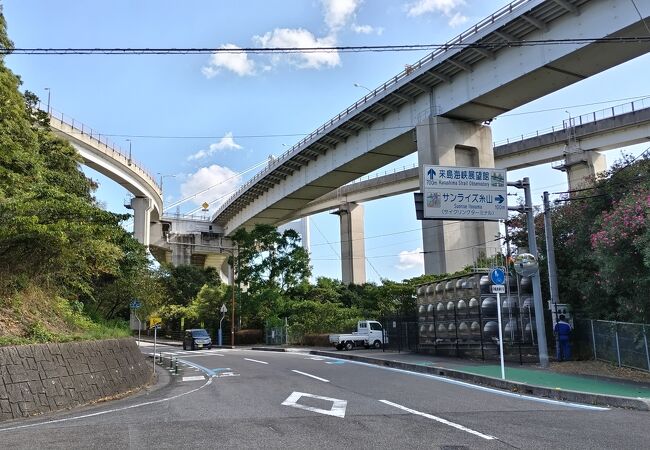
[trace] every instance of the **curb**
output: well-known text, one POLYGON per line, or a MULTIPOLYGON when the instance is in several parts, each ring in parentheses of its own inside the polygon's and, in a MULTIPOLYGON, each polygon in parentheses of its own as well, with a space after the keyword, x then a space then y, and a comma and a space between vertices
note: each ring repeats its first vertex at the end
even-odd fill
MULTIPOLYGON (((170 341, 164 340, 166 341, 157 341, 158 346, 159 345, 165 345, 178 347, 182 347, 182 342, 178 341, 170 341)), ((218 346, 220 345, 212 345, 212 348, 223 349, 233 349, 237 348, 234 346, 224 345, 218 346)), ((140 338, 141 342, 154 343, 153 339, 144 339, 140 338)), ((137 343, 137 338, 136 341, 137 343)))
MULTIPOLYGON (((555 389, 499 379, 440 367, 419 365, 355 355, 337 353, 315 350, 311 350, 310 354, 350 360, 381 366, 456 379, 472 383, 496 388, 522 394, 558 400, 601 406, 606 406, 644 411, 650 411, 650 399, 623 397, 566 390, 555 389)), ((274 351, 284 351, 284 349, 278 349, 274 351)))
POLYGON ((284 348, 280 348, 262 347, 252 347, 251 350, 260 351, 282 352, 286 352, 288 351, 284 348))

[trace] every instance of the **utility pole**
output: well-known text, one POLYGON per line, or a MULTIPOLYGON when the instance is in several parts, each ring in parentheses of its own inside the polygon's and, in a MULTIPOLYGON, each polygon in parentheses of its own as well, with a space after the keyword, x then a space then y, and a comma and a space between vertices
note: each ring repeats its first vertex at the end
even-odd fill
MULTIPOLYGON (((533 291, 533 299, 535 314, 535 320, 537 332, 537 340, 540 366, 544 368, 549 367, 549 360, 544 317, 544 310, 542 300, 540 275, 538 271, 531 276, 533 291)), ((528 241, 529 251, 535 258, 539 259, 535 231, 533 206, 529 178, 527 177, 515 182, 508 182, 508 185, 524 190, 525 202, 523 209, 518 207, 508 208, 513 210, 526 213, 527 217, 527 221, 528 241)))
POLYGON ((552 225, 551 212, 549 197, 549 194, 546 190, 543 194, 545 237, 547 252, 547 258, 549 282, 551 299, 551 303, 553 307, 552 311, 557 314, 557 304, 559 300, 559 294, 555 256, 554 249, 554 241, 552 225))

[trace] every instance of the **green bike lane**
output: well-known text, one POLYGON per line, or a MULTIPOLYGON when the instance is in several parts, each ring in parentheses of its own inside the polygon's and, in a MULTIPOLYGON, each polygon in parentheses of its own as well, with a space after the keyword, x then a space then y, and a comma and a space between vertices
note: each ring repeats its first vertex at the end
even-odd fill
MULTIPOLYGON (((507 380, 537 386, 560 390, 574 391, 595 394, 638 398, 638 397, 650 399, 650 385, 582 375, 569 375, 539 368, 530 368, 505 366, 505 375, 507 380)), ((473 365, 453 364, 445 363, 444 367, 463 372, 495 378, 501 378, 501 365, 489 364, 473 365)), ((420 361, 415 364, 441 367, 430 361, 420 361)))

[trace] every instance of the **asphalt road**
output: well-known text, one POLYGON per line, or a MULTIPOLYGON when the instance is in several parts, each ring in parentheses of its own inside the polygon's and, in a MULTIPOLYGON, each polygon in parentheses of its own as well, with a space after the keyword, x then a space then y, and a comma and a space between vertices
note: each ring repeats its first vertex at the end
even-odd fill
POLYGON ((263 352, 248 350, 218 350, 185 352, 177 348, 163 347, 162 351, 176 353, 182 364, 178 375, 170 375, 166 368, 157 367, 161 379, 155 388, 126 399, 109 402, 68 412, 0 424, 0 448, 110 449, 133 448, 365 448, 609 448, 648 448, 650 440, 650 413, 617 409, 604 409, 521 396, 436 377, 298 353, 263 352))

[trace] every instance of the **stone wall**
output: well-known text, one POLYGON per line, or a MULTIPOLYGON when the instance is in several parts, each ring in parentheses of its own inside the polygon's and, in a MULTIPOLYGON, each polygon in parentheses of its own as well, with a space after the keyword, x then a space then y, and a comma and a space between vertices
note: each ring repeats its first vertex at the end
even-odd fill
POLYGON ((0 421, 66 409, 96 401, 103 398, 116 396, 144 386, 152 380, 152 368, 140 351, 132 338, 110 340, 0 347, 0 421))

